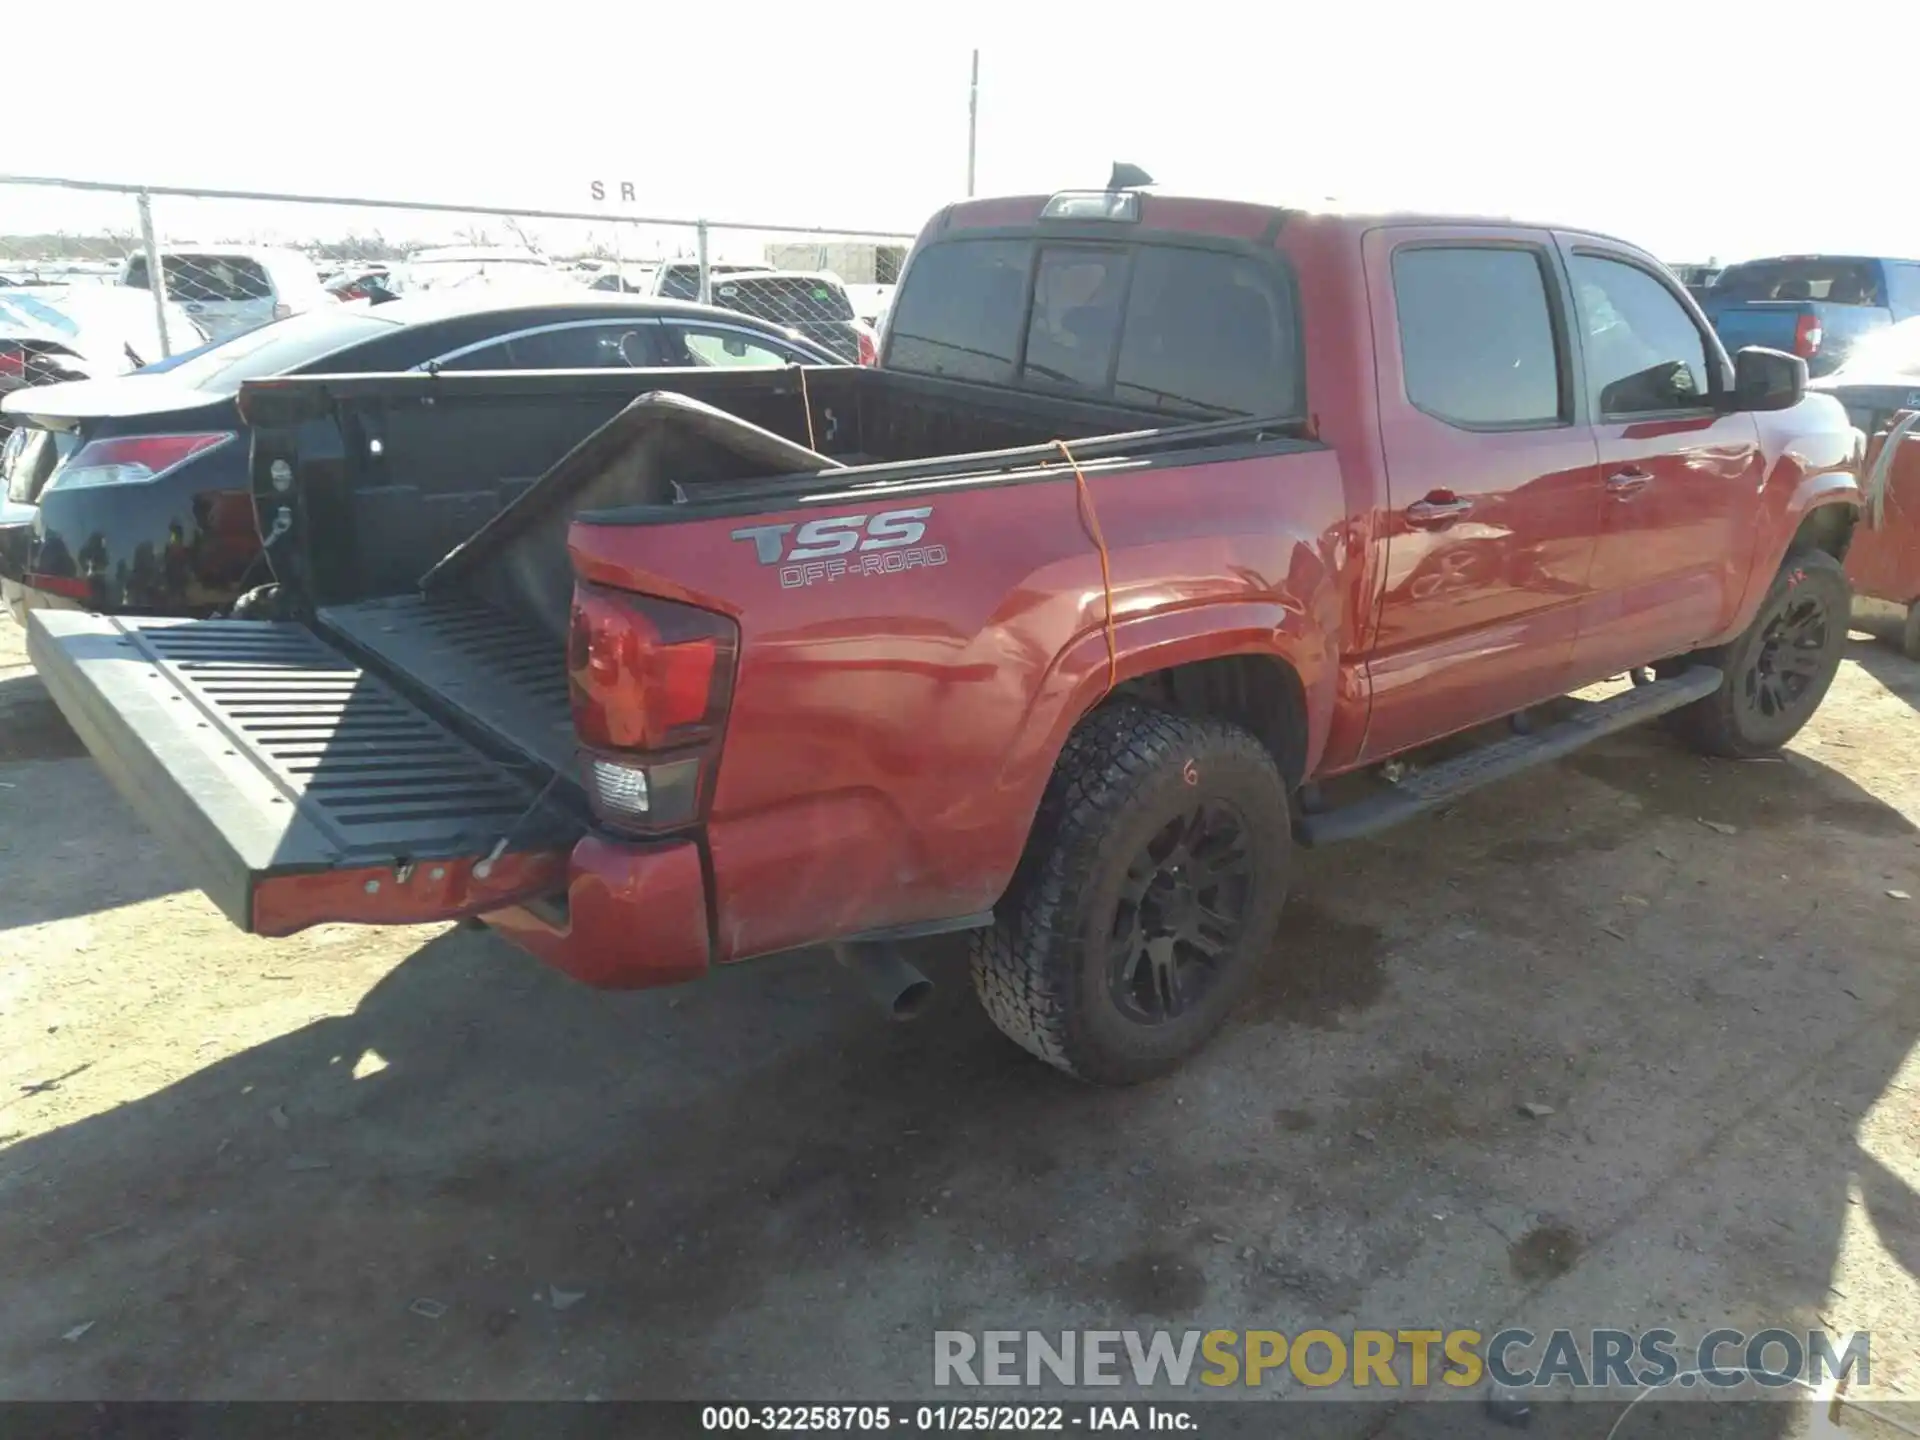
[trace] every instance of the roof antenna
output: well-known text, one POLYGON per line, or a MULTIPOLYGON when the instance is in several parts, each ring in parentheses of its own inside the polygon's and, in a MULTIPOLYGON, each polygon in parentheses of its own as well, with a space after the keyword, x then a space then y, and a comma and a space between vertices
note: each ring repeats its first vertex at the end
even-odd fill
POLYGON ((1114 162, 1107 188, 1110 192, 1150 186, 1157 182, 1141 167, 1125 162, 1114 162))

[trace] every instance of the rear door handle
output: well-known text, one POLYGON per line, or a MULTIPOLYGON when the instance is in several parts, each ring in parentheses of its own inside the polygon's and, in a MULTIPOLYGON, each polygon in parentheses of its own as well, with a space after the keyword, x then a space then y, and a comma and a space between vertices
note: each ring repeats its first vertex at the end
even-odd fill
POLYGON ((1472 500, 1452 496, 1444 497, 1430 496, 1409 504, 1404 513, 1408 524, 1416 527, 1431 528, 1450 524, 1464 517, 1472 511, 1472 500))
POLYGON ((1628 468, 1609 476, 1605 483, 1609 493, 1619 498, 1627 498, 1638 493, 1652 483, 1653 475, 1637 468, 1628 468))

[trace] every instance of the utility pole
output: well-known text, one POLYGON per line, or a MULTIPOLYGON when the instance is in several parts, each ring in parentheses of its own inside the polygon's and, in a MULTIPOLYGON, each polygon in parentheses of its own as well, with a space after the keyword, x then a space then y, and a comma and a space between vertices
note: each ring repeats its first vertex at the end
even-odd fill
POLYGON ((976 47, 972 52, 967 156, 966 195, 971 198, 975 194, 979 66, 980 52, 976 47))

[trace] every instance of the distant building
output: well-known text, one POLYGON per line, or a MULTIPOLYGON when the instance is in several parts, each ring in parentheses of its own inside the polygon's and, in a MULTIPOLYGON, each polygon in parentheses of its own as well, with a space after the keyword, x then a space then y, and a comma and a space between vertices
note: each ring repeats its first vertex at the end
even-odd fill
POLYGON ((788 241, 767 244, 765 261, 774 269, 808 272, 831 272, 848 285, 890 285, 896 283, 907 252, 904 244, 844 241, 788 241))

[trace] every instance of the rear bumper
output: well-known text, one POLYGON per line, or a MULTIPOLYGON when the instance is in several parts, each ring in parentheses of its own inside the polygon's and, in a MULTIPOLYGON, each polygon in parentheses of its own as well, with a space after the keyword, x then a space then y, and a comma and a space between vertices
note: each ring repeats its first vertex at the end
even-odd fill
POLYGON ((108 777, 180 866, 237 927, 280 937, 321 923, 416 924, 478 916, 532 954, 588 985, 638 989, 693 979, 709 968, 711 926, 704 858, 694 840, 618 841, 596 835, 524 765, 510 766, 474 746, 309 630, 292 623, 137 619, 36 610, 28 630, 28 651, 52 697, 108 777))
POLYGON ((705 874, 695 842, 619 843, 588 835, 572 851, 564 912, 544 904, 514 906, 484 914, 483 920, 509 940, 580 982, 599 988, 636 989, 686 982, 705 974, 711 957, 705 874))

